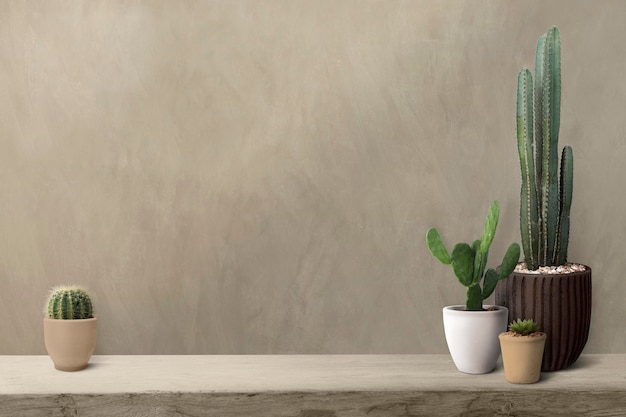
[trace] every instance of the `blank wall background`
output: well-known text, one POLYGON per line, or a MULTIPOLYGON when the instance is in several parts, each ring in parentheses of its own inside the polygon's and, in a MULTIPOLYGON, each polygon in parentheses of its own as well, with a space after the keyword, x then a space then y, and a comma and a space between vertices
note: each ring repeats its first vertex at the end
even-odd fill
POLYGON ((449 268, 434 262, 424 245, 426 228, 437 225, 448 243, 478 238, 490 200, 501 201, 501 220, 489 263, 496 266, 509 242, 518 241, 519 173, 514 127, 516 71, 533 64, 535 41, 552 25, 560 26, 563 44, 563 96, 561 142, 574 147, 575 177, 570 259, 591 265, 595 274, 592 329, 586 353, 626 353, 624 257, 623 253, 626 117, 626 47, 626 3, 619 1, 533 1, 517 2, 458 0, 374 1, 111 1, 2 1, 0 11, 0 354, 44 354, 41 308, 49 287, 63 283, 81 283, 93 292, 101 327, 96 354, 380 353, 446 353, 440 308, 464 302, 465 294, 449 268))

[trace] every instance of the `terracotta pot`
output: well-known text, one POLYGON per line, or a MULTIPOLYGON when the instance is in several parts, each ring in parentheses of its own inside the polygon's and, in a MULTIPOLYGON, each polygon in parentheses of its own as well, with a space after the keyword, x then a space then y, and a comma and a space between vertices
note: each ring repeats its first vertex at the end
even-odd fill
POLYGON ((69 320, 51 319, 45 316, 43 320, 44 334, 44 338, 46 349, 53 362, 56 369, 63 371, 77 371, 86 368, 90 358, 95 350, 97 334, 97 318, 84 319, 80 320, 69 320))
POLYGON ((588 266, 587 270, 568 274, 535 274, 514 272, 506 279, 500 281, 495 291, 495 303, 509 308, 509 323, 521 317, 533 319, 547 336, 542 367, 542 371, 556 371, 569 367, 578 359, 588 339, 591 316, 592 290, 591 270, 588 266))
POLYGON ((444 330, 447 344, 454 363, 459 371, 471 374, 484 374, 493 370, 500 355, 500 346, 498 340, 498 335, 507 329, 508 310, 500 306, 484 306, 485 309, 494 309, 490 311, 465 311, 465 305, 457 305, 455 306, 448 306, 443 309, 444 330))
POLYGON ((546 333, 541 333, 537 336, 515 336, 508 333, 500 333, 499 338, 501 348, 505 377, 508 382, 518 384, 529 384, 539 381, 544 348, 546 340, 546 333))

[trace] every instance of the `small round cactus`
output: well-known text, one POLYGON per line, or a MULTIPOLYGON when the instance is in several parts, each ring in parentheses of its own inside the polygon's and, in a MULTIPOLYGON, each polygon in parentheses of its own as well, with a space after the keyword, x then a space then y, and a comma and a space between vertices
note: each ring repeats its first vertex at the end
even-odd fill
POLYGON ((538 332, 538 325, 531 319, 525 320, 518 319, 509 324, 509 331, 516 333, 523 336, 526 336, 536 332, 538 332))
POLYGON ((52 319, 62 319, 66 320, 85 319, 93 318, 93 305, 90 297, 84 289, 76 286, 59 286, 52 289, 48 298, 45 309, 48 317, 52 319))

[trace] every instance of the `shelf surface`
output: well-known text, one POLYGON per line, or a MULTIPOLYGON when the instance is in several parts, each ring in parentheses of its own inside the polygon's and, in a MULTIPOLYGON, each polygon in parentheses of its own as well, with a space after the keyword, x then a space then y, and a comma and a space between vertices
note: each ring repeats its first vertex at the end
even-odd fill
POLYGON ((228 393, 278 391, 448 391, 514 390, 525 389, 626 391, 626 355, 582 355, 571 368, 557 372, 543 373, 540 383, 525 385, 516 385, 506 383, 501 363, 492 374, 468 375, 457 371, 448 355, 260 355, 162 356, 93 356, 87 369, 76 372, 63 372, 55 370, 49 356, 0 356, 0 394, 91 394, 167 392, 221 392, 228 393))
POLYGON ((468 375, 457 371, 448 355, 248 355, 243 356, 94 356, 87 369, 76 372, 57 372, 48 356, 0 356, 0 417, 56 417, 63 416, 98 417, 104 416, 163 417, 179 416, 192 417, 419 417, 502 417, 507 416, 626 417, 626 355, 584 355, 568 370, 543 374, 540 382, 526 386, 506 383, 501 363, 492 374, 468 375))

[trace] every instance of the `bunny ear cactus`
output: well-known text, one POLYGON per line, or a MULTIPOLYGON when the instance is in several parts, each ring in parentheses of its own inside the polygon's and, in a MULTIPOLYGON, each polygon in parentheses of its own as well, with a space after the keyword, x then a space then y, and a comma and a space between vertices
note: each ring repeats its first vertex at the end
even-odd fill
POLYGON ((520 246, 516 243, 511 244, 505 254, 501 265, 498 269, 489 268, 485 273, 489 249, 494 238, 499 218, 499 203, 495 200, 490 207, 485 222, 481 238, 473 242, 471 246, 466 243, 458 243, 454 246, 451 255, 447 250, 437 229, 433 228, 428 230, 426 238, 428 247, 432 255, 442 263, 447 265, 451 265, 456 276, 460 283, 467 288, 467 294, 466 311, 482 311, 482 301, 489 297, 493 292, 498 281, 505 278, 512 273, 518 262, 520 255, 520 246))
POLYGON ((74 320, 79 319, 88 319, 93 317, 93 305, 90 297, 84 289, 74 286, 60 286, 52 289, 46 304, 46 313, 49 318, 54 319, 74 320))
POLYGON ((520 203, 520 224, 522 244, 527 269, 535 270, 540 266, 558 266, 566 263, 569 237, 569 221, 573 187, 573 161, 572 148, 568 146, 564 147, 561 154, 560 177, 558 173, 559 156, 558 151, 558 141, 560 122, 561 78, 560 36, 558 28, 553 27, 537 42, 534 84, 530 69, 522 69, 518 75, 517 98, 517 139, 522 181, 520 203))

